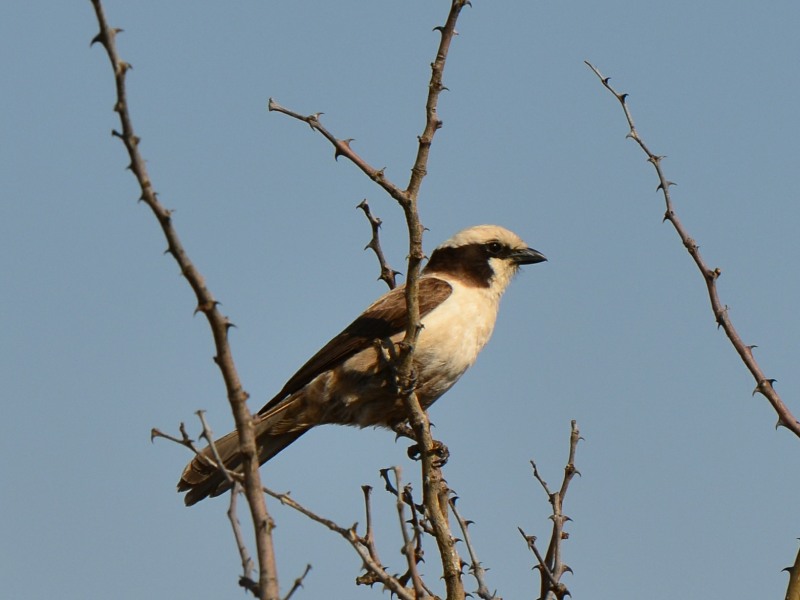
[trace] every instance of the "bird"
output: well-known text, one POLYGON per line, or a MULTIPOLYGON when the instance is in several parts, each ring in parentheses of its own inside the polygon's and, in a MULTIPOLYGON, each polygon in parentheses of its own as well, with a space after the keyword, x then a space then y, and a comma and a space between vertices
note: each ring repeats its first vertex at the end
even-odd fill
MULTIPOLYGON (((404 284, 385 293, 305 363, 253 418, 259 462, 261 466, 313 427, 325 424, 382 427, 401 432, 409 416, 396 384, 391 356, 396 356, 408 323, 404 284)), ((418 278, 421 328, 413 351, 414 392, 425 410, 451 388, 474 362, 492 334, 501 297, 521 266, 546 261, 546 257, 509 230, 497 225, 479 225, 462 230, 435 248, 418 278)), ((183 500, 188 507, 207 497, 219 496, 232 486, 215 464, 210 446, 196 455, 183 471, 177 487, 179 492, 187 492, 183 500)), ((226 468, 235 471, 241 467, 238 433, 234 431, 215 441, 214 445, 226 468)))

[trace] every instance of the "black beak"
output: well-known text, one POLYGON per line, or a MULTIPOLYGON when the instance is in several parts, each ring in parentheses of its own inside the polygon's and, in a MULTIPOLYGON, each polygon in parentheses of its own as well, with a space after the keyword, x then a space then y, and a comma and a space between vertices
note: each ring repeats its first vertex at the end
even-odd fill
POLYGON ((510 257, 517 265, 533 264, 547 261, 547 258, 541 253, 531 248, 528 248, 520 250, 516 250, 511 253, 510 257))

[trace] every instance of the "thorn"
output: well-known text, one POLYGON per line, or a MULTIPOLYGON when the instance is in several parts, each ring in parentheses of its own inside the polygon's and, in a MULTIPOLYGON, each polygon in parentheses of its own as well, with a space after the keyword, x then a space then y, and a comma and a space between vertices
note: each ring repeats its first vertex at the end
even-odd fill
POLYGON ((104 44, 103 39, 103 32, 101 31, 94 37, 92 39, 90 43, 90 49, 94 44, 99 42, 104 44))
POLYGON ((751 395, 753 396, 759 392, 763 394, 761 388, 767 384, 771 387, 778 381, 775 379, 762 379, 757 385, 753 391, 751 395))
POLYGON ((437 30, 441 33, 445 32, 444 31, 444 27, 442 26, 436 26, 431 30, 433 31, 437 31, 437 30))
MULTIPOLYGON (((339 144, 340 144, 349 150, 351 150, 350 142, 355 141, 355 138, 348 138, 343 140, 339 140, 339 144)), ((335 152, 334 159, 338 161, 339 156, 345 154, 339 148, 338 143, 335 147, 335 152)))

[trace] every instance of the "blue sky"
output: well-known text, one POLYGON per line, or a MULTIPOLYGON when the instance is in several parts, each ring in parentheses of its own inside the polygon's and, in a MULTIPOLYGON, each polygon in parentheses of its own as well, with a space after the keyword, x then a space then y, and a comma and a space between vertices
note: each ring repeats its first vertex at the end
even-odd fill
MULTIPOLYGON (((550 483, 557 482, 565 462, 570 419, 576 419, 585 438, 565 510, 574 520, 564 552, 575 573, 565 579, 575 598, 782 597, 800 531, 797 506, 800 441, 781 429, 764 398, 750 396, 754 383, 712 318, 702 279, 663 215, 655 174, 626 134, 622 111, 582 62, 592 60, 629 99, 640 133, 665 162, 678 212, 710 265, 722 268, 719 290, 735 324, 794 413, 800 413, 798 285, 798 77, 798 3, 588 2, 489 3, 476 0, 462 14, 444 78, 438 132, 420 200, 428 250, 464 226, 490 222, 510 227, 551 260, 526 269, 505 296, 495 335, 473 369, 432 410, 431 417, 452 454, 445 476, 458 493, 491 586, 507 599, 535 596, 538 584, 517 526, 544 538, 549 530, 547 499, 531 477, 528 461, 534 457, 550 483)), ((151 426, 174 432, 181 420, 197 433, 196 410, 202 407, 220 435, 232 426, 208 331, 152 217, 139 197, 122 145, 108 134, 116 126, 111 68, 100 47, 88 48, 97 28, 90 2, 4 3, 0 9, 0 182, 0 299, 3 418, 0 422, 0 588, 7 597, 236 598, 239 564, 221 500, 186 509, 173 487, 188 455, 180 446, 148 441, 151 426)), ((405 184, 423 125, 426 86, 446 2, 131 2, 105 1, 110 22, 122 29, 119 51, 134 67, 128 78, 131 110, 151 176, 190 254, 236 327, 231 335, 237 365, 255 408, 274 394, 299 365, 385 289, 367 243, 370 229, 356 205, 365 197, 384 222, 383 242, 394 268, 404 271, 404 228, 399 208, 307 126, 266 110, 268 96, 304 114, 323 110, 323 123, 401 186, 405 184)), ((328 427, 312 433, 261 470, 267 483, 343 524, 364 520, 360 484, 380 488, 379 469, 400 463, 408 479, 416 471, 390 433, 328 427)), ((271 502, 283 586, 313 564, 300 598, 368 598, 382 593, 353 586, 360 562, 344 541, 271 502)), ((382 558, 400 571, 394 504, 376 492, 382 558)))

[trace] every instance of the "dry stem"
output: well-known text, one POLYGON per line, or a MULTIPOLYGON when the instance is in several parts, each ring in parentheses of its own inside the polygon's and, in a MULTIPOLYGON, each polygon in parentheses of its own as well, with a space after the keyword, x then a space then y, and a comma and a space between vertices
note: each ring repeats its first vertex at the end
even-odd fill
POLYGON ((413 350, 421 328, 419 311, 418 284, 421 263, 424 257, 422 246, 423 229, 418 212, 418 194, 426 174, 430 149, 435 133, 443 125, 437 114, 439 94, 445 89, 442 83, 443 73, 451 42, 456 33, 455 26, 461 10, 468 4, 469 0, 452 0, 446 24, 435 28, 442 35, 435 59, 431 65, 432 71, 426 103, 426 122, 423 132, 418 139, 418 149, 407 188, 402 190, 385 176, 384 169, 376 169, 351 148, 351 139, 339 139, 320 123, 321 112, 306 116, 282 106, 270 98, 268 108, 304 122, 324 136, 335 148, 334 159, 343 156, 347 158, 398 202, 404 211, 409 237, 409 250, 405 298, 407 306, 408 322, 397 363, 397 387, 408 410, 409 420, 421 452, 423 499, 427 514, 434 531, 442 562, 448 600, 463 600, 465 596, 461 574, 461 561, 456 548, 456 541, 451 533, 448 520, 449 489, 443 479, 440 466, 435 455, 429 420, 414 391, 413 350))
POLYGON ((572 572, 571 568, 563 561, 561 544, 563 540, 568 539, 569 535, 564 530, 564 524, 571 519, 563 513, 563 503, 570 483, 576 474, 580 474, 575 467, 574 462, 578 442, 582 439, 576 422, 574 419, 571 423, 570 442, 568 460, 564 470, 564 476, 560 487, 556 492, 552 491, 542 477, 534 461, 531 461, 534 476, 546 494, 553 510, 550 518, 553 524, 549 543, 546 555, 542 556, 536 544, 536 536, 529 536, 522 529, 518 528, 537 560, 536 568, 541 572, 541 596, 543 600, 553 595, 559 600, 570 594, 566 586, 561 580, 565 572, 572 572))
POLYGON ((109 26, 100 0, 92 0, 100 29, 92 44, 98 42, 105 48, 114 72, 117 99, 114 108, 120 117, 121 131, 111 132, 122 141, 130 157, 129 166, 141 188, 141 200, 146 203, 158 220, 168 244, 168 252, 174 257, 197 299, 197 310, 205 315, 211 329, 216 350, 215 361, 221 372, 240 438, 243 461, 242 467, 245 477, 245 491, 256 531, 259 571, 259 589, 262 599, 279 600, 278 583, 269 517, 261 487, 252 418, 246 404, 248 395, 242 386, 234 363, 227 337, 231 322, 217 309, 218 303, 206 286, 205 280, 189 258, 172 223, 171 213, 159 202, 146 168, 146 163, 139 151, 139 138, 135 135, 128 108, 125 78, 132 65, 120 59, 115 42, 116 36, 121 30, 109 26))
POLYGON ((382 223, 381 219, 373 215, 366 198, 356 207, 362 210, 371 226, 372 232, 372 236, 370 242, 366 245, 365 249, 372 249, 378 260, 381 272, 379 278, 385 282, 390 290, 396 288, 396 276, 401 273, 391 268, 383 252, 380 241, 380 227, 382 223))
POLYGON ((713 313, 718 327, 722 327, 733 346, 757 383, 753 393, 759 392, 766 397, 778 415, 777 427, 784 426, 800 438, 800 424, 782 400, 773 385, 775 380, 766 377, 755 358, 752 350, 755 346, 745 344, 729 318, 728 307, 722 303, 719 297, 716 282, 721 273, 720 268, 710 269, 700 254, 698 244, 690 236, 675 212, 670 193, 670 187, 675 184, 667 179, 662 168, 663 157, 652 153, 637 131, 627 103, 627 94, 617 92, 609 83, 610 78, 604 77, 594 65, 586 61, 587 66, 595 73, 605 87, 619 102, 624 112, 629 129, 627 136, 637 143, 655 169, 659 182, 657 189, 663 193, 666 205, 664 220, 671 223, 703 276, 713 313))

